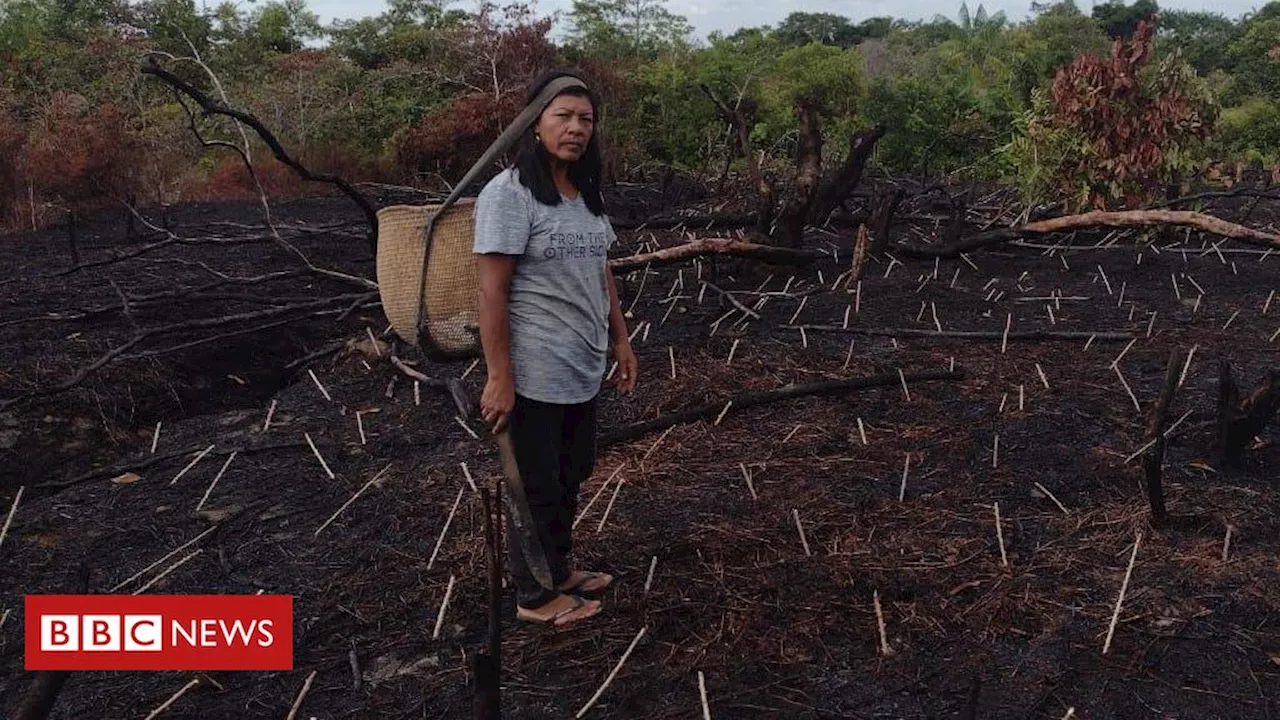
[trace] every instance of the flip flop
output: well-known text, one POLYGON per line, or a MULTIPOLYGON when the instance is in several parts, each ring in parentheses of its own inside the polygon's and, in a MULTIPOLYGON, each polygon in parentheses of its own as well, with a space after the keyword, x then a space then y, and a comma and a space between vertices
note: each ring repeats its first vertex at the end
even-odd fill
POLYGON ((597 592, 604 589, 610 585, 614 579, 612 575, 605 573, 589 571, 575 571, 579 581, 571 585, 567 583, 557 589, 561 592, 581 592, 588 593, 597 592))
POLYGON ((517 618, 525 622, 557 627, 561 627, 590 618, 598 613, 602 606, 598 601, 587 601, 577 595, 567 595, 573 602, 573 606, 561 610, 546 618, 539 617, 522 607, 517 607, 517 618))

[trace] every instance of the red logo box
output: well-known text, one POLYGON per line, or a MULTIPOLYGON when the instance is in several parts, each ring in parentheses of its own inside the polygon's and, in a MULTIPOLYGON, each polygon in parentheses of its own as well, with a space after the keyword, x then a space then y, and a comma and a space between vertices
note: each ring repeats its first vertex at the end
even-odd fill
POLYGON ((293 670, 293 640, 292 595, 29 595, 25 597, 25 667, 27 671, 44 670, 293 670))

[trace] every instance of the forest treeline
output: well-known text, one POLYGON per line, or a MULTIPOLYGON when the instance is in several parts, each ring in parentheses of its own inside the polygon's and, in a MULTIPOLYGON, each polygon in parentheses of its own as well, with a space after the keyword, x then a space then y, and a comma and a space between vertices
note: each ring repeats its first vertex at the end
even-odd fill
MULTIPOLYGON (((1070 2, 1035 4, 1022 22, 960 5, 956 17, 917 21, 796 12, 777 24, 695 39, 689 23, 660 0, 575 0, 570 11, 554 19, 529 5, 480 4, 467 9, 440 0, 391 0, 382 15, 322 25, 303 0, 209 7, 190 0, 3 0, 0 8, 0 225, 26 227, 60 219, 69 207, 122 202, 132 194, 142 205, 257 193, 237 154, 207 143, 244 141, 239 129, 225 118, 203 116, 195 104, 138 70, 150 58, 229 106, 255 114, 307 166, 349 178, 439 189, 458 179, 520 107, 528 79, 552 65, 581 68, 603 98, 602 128, 612 180, 648 179, 688 172, 712 179, 736 176, 751 156, 767 170, 787 168, 801 138, 797 108, 802 104, 821 121, 824 157, 839 158, 860 129, 884 127, 872 161, 876 171, 898 176, 1006 182, 1018 186, 1028 201, 1059 200, 1073 207, 1132 205, 1196 177, 1226 177, 1252 166, 1276 175, 1280 159, 1280 1, 1240 17, 1159 8, 1154 0, 1099 5, 1086 13, 1070 2)), ((302 183, 250 136, 261 183, 272 193, 297 192, 302 183)))

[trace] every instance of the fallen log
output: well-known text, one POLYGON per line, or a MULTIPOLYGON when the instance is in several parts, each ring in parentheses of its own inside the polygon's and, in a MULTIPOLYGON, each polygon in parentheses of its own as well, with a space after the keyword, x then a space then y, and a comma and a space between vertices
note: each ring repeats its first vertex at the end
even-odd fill
POLYGON ((897 247, 905 256, 917 258, 953 258, 965 253, 1010 241, 1028 235, 1036 235, 1095 227, 1138 227, 1160 225, 1173 225, 1197 228, 1211 234, 1220 235, 1249 244, 1280 250, 1280 234, 1252 228, 1199 212, 1153 209, 1126 211, 1096 211, 1035 221, 1013 228, 1006 228, 973 235, 950 244, 935 246, 901 242, 897 247))
POLYGON ((865 377, 830 380, 787 386, 771 390, 741 393, 724 401, 700 406, 677 412, 603 433, 599 441, 602 447, 631 440, 678 425, 722 415, 728 408, 735 411, 784 400, 811 395, 835 395, 868 388, 891 386, 897 386, 904 382, 935 381, 941 380, 958 381, 964 378, 963 370, 948 371, 933 370, 908 373, 889 373, 865 377))
POLYGON ((1167 424, 1169 412, 1177 388, 1182 362, 1181 353, 1176 349, 1171 351, 1166 370, 1164 385, 1150 416, 1147 433, 1151 446, 1144 454, 1142 461, 1146 480, 1146 485, 1153 524, 1159 527, 1166 522, 1167 516, 1162 487, 1162 474, 1166 445, 1164 426, 1167 424))
POLYGON ((1272 370, 1264 381, 1244 400, 1239 400, 1239 389, 1233 377, 1230 363, 1225 360, 1220 363, 1220 376, 1217 427, 1217 456, 1220 463, 1230 465, 1238 463, 1249 444, 1263 429, 1280 408, 1280 370, 1272 370))
POLYGON ((810 332, 833 332, 892 337, 934 337, 978 340, 1015 341, 1074 340, 1113 341, 1125 341, 1133 339, 1134 334, 1119 332, 1051 331, 1029 331, 1004 333, 996 331, 939 331, 919 328, 873 328, 845 327, 837 325, 781 325, 782 328, 810 332))
POLYGON ((616 272, 624 272, 643 268, 648 265, 657 266, 679 262, 706 255, 730 255, 763 261, 787 264, 806 264, 827 256, 822 251, 810 249, 797 249, 769 246, 731 238, 705 238, 651 252, 614 259, 610 261, 610 267, 616 272))

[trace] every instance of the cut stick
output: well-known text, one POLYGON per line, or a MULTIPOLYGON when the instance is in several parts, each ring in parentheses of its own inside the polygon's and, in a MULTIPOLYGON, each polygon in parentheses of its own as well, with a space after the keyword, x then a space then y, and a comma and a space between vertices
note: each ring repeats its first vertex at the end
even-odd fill
POLYGON ((855 339, 851 337, 849 346, 844 363, 842 366, 842 371, 846 371, 851 360, 852 355, 854 348, 855 339))
POLYGON ((145 574, 188 547, 194 544, 207 535, 213 532, 219 526, 215 525, 208 528, 192 539, 176 548, 120 583, 110 589, 108 593, 115 593, 122 588, 145 574))
POLYGON ((1109 295, 1113 295, 1114 294, 1108 279, 1100 264, 1097 267, 1109 295))
POLYGON ((798 509, 793 509, 793 515, 806 556, 811 556, 810 546, 809 545, 798 513, 798 509))
MULTIPOLYGON (((391 468, 392 464, 388 464, 368 481, 327 519, 317 529, 313 534, 313 538, 317 537, 329 525, 346 509, 358 499, 369 487, 373 485, 391 468)), ((428 565, 428 571, 440 546, 439 540, 431 557, 431 561, 428 565)), ((457 504, 455 501, 454 509, 456 512, 457 504)), ((448 523, 446 523, 445 530, 447 531, 448 527, 448 523)), ((451 522, 453 514, 448 517, 451 522)), ((441 540, 443 539, 444 531, 441 535, 441 540)), ((461 491, 460 489, 459 500, 461 496, 461 491)))
POLYGON ((897 369, 900 380, 902 389, 903 389, 905 401, 909 403, 910 401, 910 394, 905 376, 901 368, 897 369))
POLYGON ((420 401, 421 397, 420 392, 420 383, 418 380, 414 380, 413 386, 414 390, 414 402, 415 406, 420 406, 420 401))
POLYGON ((214 449, 215 445, 211 444, 201 452, 171 480, 170 485, 173 485, 214 449))
POLYGON ((444 619, 451 597, 455 582, 455 577, 451 573, 448 583, 445 594, 440 607, 433 632, 432 639, 438 639, 440 634, 444 619))
POLYGON ((904 501, 909 472, 910 460, 910 453, 906 453, 904 457, 904 466, 901 481, 899 497, 899 502, 904 501))
POLYGON ((327 390, 315 374, 313 370, 308 369, 308 373, 313 381, 319 389, 321 393, 327 401, 332 402, 332 399, 327 390))
POLYGON ((1002 565, 1006 567, 1009 565, 1007 558, 998 501, 994 505, 995 522, 1000 550, 1002 565))
POLYGON ((261 431, 265 432, 269 427, 277 405, 277 400, 273 399, 270 405, 261 431))
POLYGON ((1167 439, 1173 431, 1189 416, 1194 412, 1194 408, 1188 410, 1176 421, 1158 437, 1153 438, 1146 443, 1125 459, 1125 464, 1127 464, 1153 446, 1159 439, 1163 438, 1167 439))
POLYGON ((1024 395, 1025 397, 1024 384, 1020 383, 1018 387, 1018 408, 1020 412, 1024 410, 1024 395))
POLYGON ((992 465, 993 469, 998 468, 999 436, 999 435, 995 433, 993 440, 993 456, 992 465))
POLYGON ((1232 314, 1223 326, 1222 331, 1228 329, 1231 324, 1241 312, 1239 309, 1232 314))
POLYGON ((842 328, 848 329, 849 316, 852 309, 852 305, 847 305, 844 313, 843 318, 842 328))
POLYGON ((860 416, 857 419, 858 428, 861 441, 864 446, 868 445, 867 437, 866 436, 863 422, 860 416))
POLYGON ((806 348, 808 347, 807 340, 807 336, 806 331, 804 327, 800 327, 799 330, 801 337, 802 343, 802 347, 806 348))
POLYGON ((1038 482, 1032 483, 1053 502, 1061 511, 1065 515, 1069 515, 1070 513, 1051 491, 1038 482))
POLYGON ((703 720, 711 720, 711 716, 707 696, 705 680, 703 672, 699 669, 698 676, 699 690, 703 713, 703 720))
POLYGON ((1176 300, 1181 301, 1182 297, 1177 281, 1176 274, 1171 273, 1171 279, 1175 295, 1176 300))
POLYGON ((1158 311, 1153 312, 1146 332, 1146 337, 1151 337, 1155 321, 1158 315, 1158 311))
POLYGON ((154 431, 150 452, 151 454, 155 454, 158 446, 158 442, 160 435, 161 425, 161 421, 157 421, 154 431))
POLYGON ((239 451, 233 451, 227 459, 208 487, 193 512, 199 512, 202 508, 216 485, 237 455, 239 451))
POLYGON ((304 436, 314 455, 318 459, 329 479, 336 479, 336 477, 329 467, 327 463, 316 446, 308 433, 304 432, 304 436))
POLYGON ((733 404, 733 400, 729 400, 724 406, 720 413, 716 418, 713 424, 714 426, 718 426, 725 415, 729 410, 733 404))
POLYGON ((1198 344, 1192 347, 1188 354, 1178 382, 1178 387, 1182 387, 1185 382, 1190 365, 1198 346, 1198 344))
POLYGON ((5 520, 3 527, 0 527, 0 545, 1 547, 10 527, 14 517, 25 488, 25 486, 20 486, 15 496, 5 520))
POLYGON ((1262 316, 1267 314, 1275 294, 1275 290, 1271 290, 1263 307, 1262 312, 1262 316))
POLYGON ((731 347, 731 349, 725 363, 727 365, 731 365, 733 358, 740 341, 740 339, 735 339, 731 347))
POLYGON ((750 472, 744 463, 739 463, 739 467, 743 475, 751 495, 754 501, 758 501, 758 497, 754 487, 752 477, 750 472))
POLYGON ((473 439, 478 440, 480 439, 478 434, 460 417, 455 415, 455 420, 473 439))
POLYGON ((578 712, 574 718, 582 718, 595 704, 607 689, 645 633, 646 628, 642 627, 620 659, 609 674, 604 682, 596 692, 578 712))
POLYGON ((1141 413, 1141 407, 1131 388, 1124 377, 1119 367, 1112 366, 1114 370, 1137 410, 1141 413))
POLYGON ((380 346, 373 333, 370 327, 366 325, 366 331, 372 347, 374 350, 377 357, 382 358, 382 352, 380 346))
POLYGON ((1011 324, 1012 316, 1010 312, 1007 316, 1006 325, 1002 339, 1001 354, 1005 354, 1007 347, 1011 324))
POLYGON ((611 482, 626 466, 625 460, 608 477, 592 497, 586 506, 578 514, 574 521, 573 525, 574 529, 588 513, 597 500, 608 487, 611 482))
POLYGON ((855 315, 860 313, 860 301, 862 281, 859 280, 856 285, 854 311, 855 315))
POLYGON ((1135 338, 1130 341, 1116 358, 1111 362, 1110 367, 1116 367, 1118 364, 1125 356, 1129 350, 1136 342, 1138 338, 1135 338))
POLYGON ((147 583, 132 593, 133 595, 137 595, 141 594, 167 576, 192 559, 202 554, 204 548, 197 548, 196 550, 167 568, 147 583))
POLYGON ((1116 626, 1118 622, 1121 610, 1138 552, 1142 536, 1141 532, 1137 532, 1130 560, 1122 584, 1101 654, 1106 655, 1109 651, 1116 626))
POLYGON ((670 379, 675 380, 677 376, 676 373, 676 365, 674 355, 674 350, 673 346, 669 346, 668 349, 669 353, 670 369, 670 379))
POLYGON ((650 590, 658 562, 657 556, 656 555, 652 557, 643 591, 643 595, 647 595, 650 590))
POLYGON ((461 461, 460 465, 465 478, 468 484, 476 494, 479 494, 478 488, 468 468, 467 463, 461 461))
POLYGON ((597 534, 601 532, 610 514, 615 501, 626 480, 623 478, 616 483, 609 502, 600 520, 596 530, 597 534))
POLYGON ((1067 712, 1061 720, 1073 720, 1075 716, 1075 707, 1069 707, 1067 712))
POLYGON ((787 324, 794 324, 796 319, 804 308, 807 301, 807 295, 803 296, 799 305, 795 312, 787 324))
POLYGON ((873 600, 877 621, 878 631, 880 643, 880 655, 885 656, 893 655, 893 651, 888 644, 887 637, 886 624, 877 589, 873 592, 873 600))
POLYGON ((293 707, 289 708, 289 715, 283 720, 294 720, 298 715, 298 711, 302 706, 302 701, 306 700, 308 692, 311 692, 311 684, 316 678, 316 670, 312 670, 310 674, 307 675, 307 679, 302 681, 302 689, 298 693, 297 700, 293 700, 293 707))
POLYGON ((1127 281, 1123 281, 1121 290, 1119 294, 1119 298, 1116 307, 1118 308, 1122 307, 1124 301, 1124 297, 1127 287, 1127 281))
POLYGON ((453 505, 435 545, 427 566, 428 571, 432 568, 439 551, 457 510, 466 488, 460 488, 456 497, 453 505))
POLYGON ((1230 545, 1234 529, 1233 525, 1228 524, 1225 535, 1221 557, 1222 562, 1225 563, 1228 561, 1230 549, 1230 545))
POLYGON ((161 714, 175 703, 190 690, 201 683, 199 677, 191 680, 159 706, 149 713, 144 720, 152 720, 161 714))
POLYGON ((643 466, 644 461, 647 460, 660 445, 667 436, 673 430, 675 426, 669 428, 653 443, 642 457, 640 462, 643 466))
POLYGON ((1050 389, 1050 385, 1047 380, 1046 376, 1039 363, 1035 363, 1035 367, 1042 383, 1046 389, 1050 389))
POLYGON ((363 411, 358 411, 355 413, 357 422, 358 430, 362 445, 367 445, 367 438, 364 429, 362 419, 363 411))

